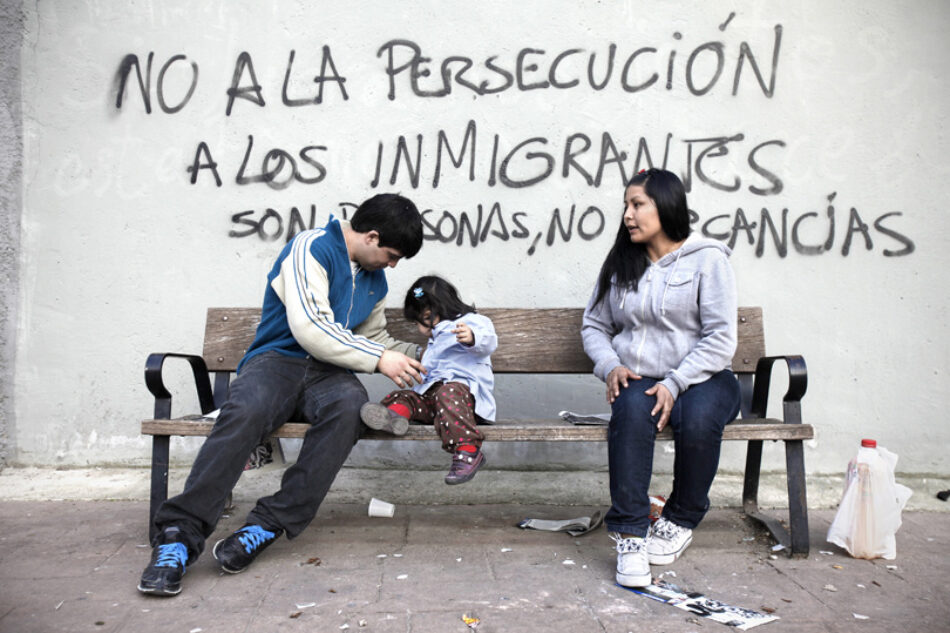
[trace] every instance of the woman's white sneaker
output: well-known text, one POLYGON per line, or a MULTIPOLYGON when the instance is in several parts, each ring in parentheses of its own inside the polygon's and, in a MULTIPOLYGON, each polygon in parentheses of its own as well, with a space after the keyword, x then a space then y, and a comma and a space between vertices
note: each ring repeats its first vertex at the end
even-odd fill
POLYGON ((646 548, 649 564, 656 565, 667 565, 673 563, 685 550, 692 541, 692 530, 674 523, 661 516, 651 527, 646 539, 646 548))
POLYGON ((635 537, 625 538, 616 532, 610 532, 609 537, 616 543, 617 557, 617 565, 616 580, 618 584, 628 587, 644 587, 650 585, 652 581, 652 577, 649 565, 645 539, 635 537))

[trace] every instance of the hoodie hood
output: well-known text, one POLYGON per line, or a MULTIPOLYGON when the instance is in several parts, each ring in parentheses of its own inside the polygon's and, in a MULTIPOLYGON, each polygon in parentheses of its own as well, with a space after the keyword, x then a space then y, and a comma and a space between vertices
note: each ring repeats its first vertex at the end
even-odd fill
POLYGON ((682 257, 690 255, 704 249, 714 249, 720 251, 728 257, 733 252, 726 245, 717 240, 701 237, 694 232, 687 237, 681 247, 667 254, 653 264, 656 266, 664 267, 674 264, 682 257))

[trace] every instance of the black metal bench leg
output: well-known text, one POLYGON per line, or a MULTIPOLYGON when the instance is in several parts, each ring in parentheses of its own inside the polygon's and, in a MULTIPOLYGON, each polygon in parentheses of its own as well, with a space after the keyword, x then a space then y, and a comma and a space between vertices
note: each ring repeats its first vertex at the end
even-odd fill
POLYGON ((168 493, 169 460, 170 450, 170 436, 164 435, 154 435, 153 439, 151 473, 151 488, 148 532, 150 543, 153 539, 156 531, 154 520, 160 505, 167 499, 168 493))
POLYGON ((757 498, 760 476, 762 449, 762 440, 750 440, 747 444, 747 452, 742 499, 744 511, 748 514, 753 514, 758 512, 758 507, 757 498))
POLYGON ((796 556, 807 557, 809 550, 809 542, 806 487, 804 461, 804 450, 803 441, 785 441, 786 457, 787 481, 789 503, 789 528, 791 539, 791 555, 796 556))
POLYGON ((743 510, 747 516, 761 523, 770 533, 777 542, 785 546, 792 554, 793 544, 792 537, 789 532, 776 517, 760 511, 757 499, 761 472, 762 440, 748 440, 746 466, 743 493, 743 510))

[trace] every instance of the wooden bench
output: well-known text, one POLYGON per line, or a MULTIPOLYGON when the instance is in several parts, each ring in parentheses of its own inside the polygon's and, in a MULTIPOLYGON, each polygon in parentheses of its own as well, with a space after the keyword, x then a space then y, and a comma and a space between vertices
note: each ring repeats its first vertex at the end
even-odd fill
MULTIPOLYGON (((742 307, 738 314, 739 347, 732 363, 742 391, 741 418, 725 427, 724 441, 747 441, 743 499, 744 513, 763 523, 791 555, 806 556, 809 548, 803 442, 814 437, 813 425, 802 424, 800 402, 807 388, 806 365, 800 356, 765 357, 761 307, 742 307), (761 513, 757 502, 763 443, 766 439, 785 442, 789 513, 787 530, 777 518, 761 513), (788 388, 783 399, 783 417, 779 419, 765 417, 772 371, 775 361, 784 361, 788 371, 788 388)), ((195 415, 171 419, 172 397, 162 381, 163 363, 172 357, 187 360, 193 372, 202 415, 221 407, 227 396, 230 380, 239 362, 254 336, 261 310, 249 308, 209 308, 202 356, 168 353, 151 354, 146 361, 145 383, 155 398, 154 419, 141 422, 141 433, 153 436, 150 520, 167 496, 170 436, 208 436, 214 422, 195 415)), ((580 332, 583 309, 484 309, 479 311, 493 320, 500 343, 492 357, 495 374, 592 374, 592 364, 582 349, 580 332)), ((576 425, 558 418, 538 419, 499 419, 494 425, 482 427, 487 442, 512 441, 606 441, 607 426, 576 425)), ((398 339, 423 343, 415 325, 406 322, 398 309, 388 309, 389 332, 398 339)), ((397 437, 367 430, 363 440, 439 440, 433 426, 412 424, 406 436, 397 437)), ((282 426, 272 436, 278 438, 303 438, 307 424, 290 422, 282 426)), ((672 440, 669 427, 658 435, 658 440, 672 440)), ((546 410, 558 410, 555 402, 546 410)))

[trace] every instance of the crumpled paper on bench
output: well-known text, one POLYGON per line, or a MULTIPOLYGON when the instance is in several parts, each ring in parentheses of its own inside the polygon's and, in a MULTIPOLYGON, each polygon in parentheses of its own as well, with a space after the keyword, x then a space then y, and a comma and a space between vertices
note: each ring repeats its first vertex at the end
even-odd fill
POLYGON ((606 426, 609 422, 611 414, 585 414, 568 411, 560 411, 558 415, 563 419, 575 425, 589 425, 606 426))

